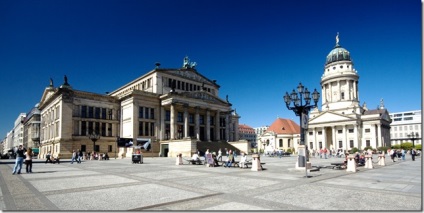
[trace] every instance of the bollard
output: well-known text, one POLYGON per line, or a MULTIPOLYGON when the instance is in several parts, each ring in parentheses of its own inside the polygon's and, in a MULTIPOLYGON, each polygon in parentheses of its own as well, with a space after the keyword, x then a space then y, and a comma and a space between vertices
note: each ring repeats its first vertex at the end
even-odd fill
POLYGON ((378 165, 383 166, 385 166, 385 158, 384 153, 379 155, 378 156, 378 165))
POLYGON ((182 158, 182 154, 181 153, 177 155, 176 160, 176 165, 182 165, 183 163, 182 158))
POLYGON ((347 163, 347 167, 346 171, 349 172, 349 171, 354 172, 356 172, 356 163, 354 157, 355 156, 350 156, 352 155, 348 156, 347 163))
POLYGON ((372 160, 372 155, 367 155, 365 156, 366 160, 365 165, 364 167, 369 169, 373 169, 372 160))
POLYGON ((251 170, 254 171, 261 171, 262 169, 260 161, 260 158, 258 154, 253 154, 252 157, 253 158, 252 162, 252 166, 251 170))

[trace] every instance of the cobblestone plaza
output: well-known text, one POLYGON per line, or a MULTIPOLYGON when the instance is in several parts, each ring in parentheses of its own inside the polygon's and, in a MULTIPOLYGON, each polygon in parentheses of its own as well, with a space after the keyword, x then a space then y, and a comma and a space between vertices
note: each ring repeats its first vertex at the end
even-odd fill
MULTIPOLYGON (((422 211, 422 157, 412 162, 409 155, 406 161, 393 163, 388 158, 384 167, 374 164, 374 169, 359 167, 356 173, 324 168, 316 172, 309 172, 310 178, 304 178, 305 171, 295 170, 296 156, 278 158, 261 156, 261 162, 265 163, 263 171, 253 171, 247 169, 216 167, 207 167, 203 165, 175 165, 175 158, 144 158, 144 164, 132 164, 130 159, 113 159, 106 161, 84 161, 80 164, 70 164, 68 159, 59 164, 46 164, 40 160, 34 160, 33 174, 25 174, 25 167, 20 175, 12 175, 14 160, 0 160, 0 209, 4 211, 67 211, 71 210, 82 211, 110 210, 115 211, 154 211, 161 210, 202 211, 206 210, 217 211, 243 211, 247 210, 260 211, 270 210, 279 211, 332 211, 336 210, 351 211, 389 211, 422 211)), ((311 158, 312 165, 326 166, 334 162, 341 162, 343 158, 333 158, 327 159, 311 158)))

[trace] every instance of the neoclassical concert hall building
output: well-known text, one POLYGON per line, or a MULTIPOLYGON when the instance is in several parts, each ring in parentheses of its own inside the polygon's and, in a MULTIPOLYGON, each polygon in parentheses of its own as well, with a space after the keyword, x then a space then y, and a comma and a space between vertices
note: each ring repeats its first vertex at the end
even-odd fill
POLYGON ((145 154, 153 156, 176 156, 179 152, 187 156, 196 151, 197 142, 229 142, 241 150, 247 150, 248 143, 244 141, 239 141, 238 125, 240 116, 232 108, 227 96, 225 100, 219 97, 219 86, 215 80, 211 80, 199 73, 196 69, 196 64, 185 57, 181 68, 164 69, 157 63, 154 69, 138 78, 107 94, 99 94, 73 89, 66 75, 62 85, 55 88, 52 79, 43 94, 39 106, 41 113, 41 146, 40 153, 43 158, 47 152, 60 153, 62 157, 67 158, 71 156, 72 150, 80 149, 86 152, 94 152, 107 153, 112 156, 130 156, 132 150, 124 147, 118 147, 117 138, 133 139, 135 145, 139 141, 151 141, 152 148, 150 152, 145 154), (101 137, 94 144, 89 136, 94 132, 101 137))

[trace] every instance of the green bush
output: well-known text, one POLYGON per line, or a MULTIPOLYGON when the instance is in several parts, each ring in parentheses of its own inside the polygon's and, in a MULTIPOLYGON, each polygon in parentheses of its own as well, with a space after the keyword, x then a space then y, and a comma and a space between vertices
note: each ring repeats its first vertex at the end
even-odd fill
POLYGON ((374 150, 372 146, 366 146, 365 148, 364 146, 364 151, 367 151, 369 149, 374 150))
POLYGON ((415 145, 415 148, 418 150, 422 150, 422 144, 419 144, 415 145))
POLYGON ((287 151, 285 152, 289 153, 293 153, 291 149, 287 149, 287 151))
POLYGON ((355 147, 353 147, 350 151, 349 149, 349 154, 353 154, 359 151, 359 149, 355 147))
POLYGON ((391 148, 394 149, 400 149, 401 147, 401 145, 399 144, 395 144, 397 145, 392 145, 391 148))
POLYGON ((409 150, 413 148, 413 144, 408 142, 404 143, 403 142, 400 146, 402 149, 409 150))
POLYGON ((390 148, 388 147, 378 147, 377 150, 380 151, 384 151, 384 153, 387 153, 387 150, 390 148))

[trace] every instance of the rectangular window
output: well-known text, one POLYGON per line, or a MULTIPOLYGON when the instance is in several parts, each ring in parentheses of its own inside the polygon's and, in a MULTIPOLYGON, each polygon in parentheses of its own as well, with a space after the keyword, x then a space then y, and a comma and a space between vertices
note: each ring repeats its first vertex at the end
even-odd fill
POLYGON ((397 127, 394 127, 394 131, 397 131, 397 127))
POLYGON ((145 115, 144 118, 147 119, 149 119, 149 108, 146 107, 144 110, 145 114, 144 112, 145 115))
POLYGON ((99 145, 95 145, 95 152, 99 152, 100 148, 100 146, 99 145))
POLYGON ((91 134, 92 134, 93 130, 94 130, 93 127, 93 122, 88 122, 88 133, 91 134))
POLYGON ((100 134, 100 124, 101 123, 97 122, 95 124, 95 132, 96 134, 100 134))
POLYGON ((155 128, 153 127, 155 127, 153 122, 151 123, 150 124, 150 136, 155 136, 155 128))
POLYGON ((86 145, 81 145, 81 150, 82 152, 86 152, 86 145))
POLYGON ((84 136, 85 136, 87 132, 87 128, 86 123, 85 121, 81 121, 81 135, 84 136))
POLYGON ((318 131, 318 135, 322 135, 322 131, 318 131))
POLYGON ((100 114, 101 108, 95 107, 95 117, 96 119, 100 119, 100 114))
POLYGON ((194 115, 193 114, 189 114, 189 122, 190 124, 194 124, 194 115))
POLYGON ((93 113, 94 110, 93 107, 88 107, 88 118, 93 118, 94 114, 93 115, 94 111, 93 113))
POLYGON ((368 127, 366 130, 365 128, 365 133, 370 133, 370 129, 368 127))
POLYGON ((310 142, 310 149, 314 149, 313 144, 313 142, 310 142))
POLYGON ((165 121, 170 121, 170 112, 171 111, 167 110, 165 112, 165 121))
POLYGON ((404 119, 405 121, 408 120, 413 120, 413 117, 405 117, 404 119))
POLYGON ((313 135, 313 132, 309 132, 309 135, 313 135))
POLYGON ((350 144, 350 148, 353 148, 354 146, 354 141, 352 140, 349 141, 350 144))
POLYGON ((185 84, 186 83, 182 82, 182 90, 185 90, 185 84))
POLYGON ((155 119, 154 112, 154 108, 150 108, 150 119, 155 119))
POLYGON ((345 99, 345 95, 344 92, 341 92, 341 99, 344 100, 345 99))
POLYGON ((112 145, 108 145, 108 152, 112 152, 112 145))
POLYGON ((82 118, 86 118, 87 116, 87 106, 81 106, 81 116, 82 118))
POLYGON ((200 115, 199 118, 199 122, 200 124, 204 124, 204 115, 200 115))
POLYGON ((399 126, 399 131, 402 131, 402 126, 399 126))
POLYGON ((402 118, 395 118, 394 121, 402 121, 402 118))
POLYGON ((342 148, 343 146, 343 145, 342 141, 339 141, 339 148, 342 148))
POLYGON ((144 111, 144 107, 139 107, 139 118, 144 118, 144 113, 143 115, 144 111))
POLYGON ((183 113, 182 112, 178 112, 177 115, 177 122, 183 122, 183 113))
POLYGON ((319 142, 319 149, 323 148, 322 147, 322 142, 319 142))
POLYGON ((139 131, 138 135, 141 136, 143 136, 144 135, 143 130, 143 123, 145 122, 139 122, 139 131))
POLYGON ((370 145, 370 140, 366 140, 366 146, 369 147, 370 145))
POLYGON ((292 140, 288 139, 288 143, 287 144, 290 149, 291 146, 291 141, 292 140))
POLYGON ((338 130, 338 134, 342 134, 343 132, 343 130, 338 130))
POLYGON ((281 139, 279 139, 279 147, 282 147, 283 145, 283 140, 281 139))
POLYGON ((111 137, 112 135, 112 125, 110 122, 108 125, 108 136, 111 137))
POLYGON ((146 122, 144 125, 144 136, 150 136, 148 135, 149 133, 149 125, 147 124, 150 124, 146 122))
POLYGON ((101 134, 102 136, 106 136, 106 123, 101 123, 101 134))
POLYGON ((106 119, 106 108, 102 108, 102 114, 101 118, 104 119, 106 119))
POLYGON ((349 133, 354 133, 354 129, 349 129, 349 133))
POLYGON ((108 113, 109 118, 107 119, 112 120, 112 109, 110 109, 109 108, 108 113))

